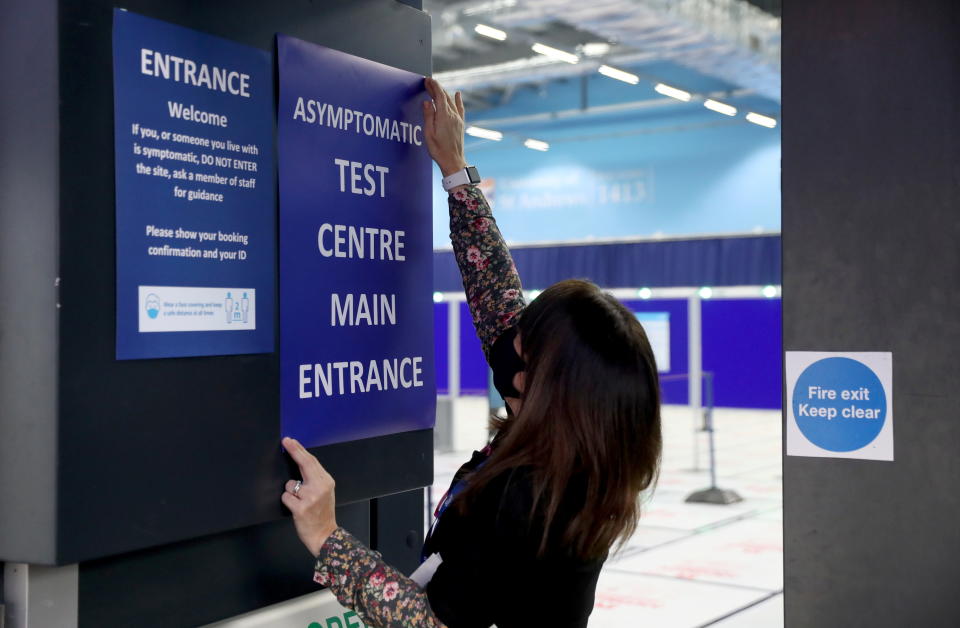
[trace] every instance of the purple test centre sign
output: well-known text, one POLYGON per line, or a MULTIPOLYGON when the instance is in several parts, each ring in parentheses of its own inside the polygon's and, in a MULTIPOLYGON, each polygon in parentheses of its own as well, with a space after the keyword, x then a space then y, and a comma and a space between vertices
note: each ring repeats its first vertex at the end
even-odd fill
POLYGON ((309 447, 433 427, 435 413, 432 289, 431 167, 423 136, 422 102, 427 98, 421 76, 279 34, 278 39, 279 94, 278 133, 280 224, 281 417, 283 435, 296 437, 309 447))

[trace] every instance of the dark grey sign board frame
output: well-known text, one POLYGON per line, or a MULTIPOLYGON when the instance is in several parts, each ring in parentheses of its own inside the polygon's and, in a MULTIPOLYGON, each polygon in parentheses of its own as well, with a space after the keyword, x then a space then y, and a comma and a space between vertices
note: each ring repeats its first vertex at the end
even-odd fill
MULTIPOLYGON (((271 51, 277 31, 424 75, 431 73, 429 16, 406 3, 384 0, 194 2, 190 0, 132 0, 121 4, 99 0, 15 0, 2 7, 2 74, 7 95, 2 106, 2 173, 0 177, 0 446, 0 560, 56 565, 90 560, 278 521, 286 516, 278 498, 284 482, 293 472, 279 449, 278 354, 124 361, 115 360, 115 233, 111 32, 113 6, 271 51)), ((428 485, 432 480, 432 429, 322 447, 315 451, 337 479, 340 504, 358 503, 428 485)))

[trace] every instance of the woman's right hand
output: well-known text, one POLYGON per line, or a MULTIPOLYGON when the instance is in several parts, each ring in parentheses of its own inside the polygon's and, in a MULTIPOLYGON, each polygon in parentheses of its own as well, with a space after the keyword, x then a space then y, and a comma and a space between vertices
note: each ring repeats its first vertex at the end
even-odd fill
POLYGON ((433 78, 425 78, 425 86, 432 99, 423 103, 425 124, 424 135, 429 153, 440 169, 445 178, 467 167, 464 151, 464 127, 465 113, 461 94, 458 91, 453 99, 433 78))

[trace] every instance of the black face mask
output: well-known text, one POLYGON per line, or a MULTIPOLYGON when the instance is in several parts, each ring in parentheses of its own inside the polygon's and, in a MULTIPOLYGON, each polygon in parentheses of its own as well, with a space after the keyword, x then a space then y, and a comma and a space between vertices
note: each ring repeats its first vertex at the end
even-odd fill
POLYGON ((513 386, 513 379, 516 374, 525 370, 526 364, 516 351, 514 345, 514 340, 516 336, 516 325, 502 333, 490 349, 490 363, 493 373, 494 385, 501 397, 521 398, 521 393, 513 386))

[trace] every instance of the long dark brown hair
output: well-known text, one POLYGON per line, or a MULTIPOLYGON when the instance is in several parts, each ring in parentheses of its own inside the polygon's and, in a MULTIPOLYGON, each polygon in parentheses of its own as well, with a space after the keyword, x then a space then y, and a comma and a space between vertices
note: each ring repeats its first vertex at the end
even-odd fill
POLYGON ((644 330, 634 314, 613 297, 586 280, 567 280, 549 287, 526 308, 518 324, 526 370, 520 412, 500 425, 502 434, 487 463, 470 478, 458 506, 464 510, 494 477, 519 467, 530 467, 533 492, 533 510, 529 516, 543 524, 539 555, 558 548, 582 559, 601 558, 618 542, 623 543, 634 533, 640 514, 640 493, 656 481, 662 445, 658 379, 654 356, 644 330), (553 532, 557 513, 569 485, 586 487, 582 506, 566 525, 553 532))

